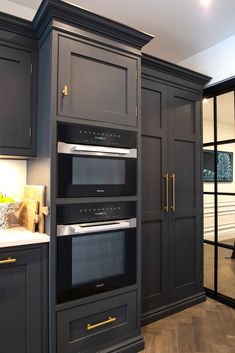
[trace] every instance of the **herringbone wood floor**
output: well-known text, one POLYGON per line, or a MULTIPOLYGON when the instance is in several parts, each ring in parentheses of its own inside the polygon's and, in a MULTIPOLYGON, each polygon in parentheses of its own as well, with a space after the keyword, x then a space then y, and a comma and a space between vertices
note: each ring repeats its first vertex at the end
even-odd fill
POLYGON ((235 353, 235 310, 208 298, 207 301, 197 305, 178 313, 143 327, 142 332, 145 339, 145 350, 140 353, 235 353))

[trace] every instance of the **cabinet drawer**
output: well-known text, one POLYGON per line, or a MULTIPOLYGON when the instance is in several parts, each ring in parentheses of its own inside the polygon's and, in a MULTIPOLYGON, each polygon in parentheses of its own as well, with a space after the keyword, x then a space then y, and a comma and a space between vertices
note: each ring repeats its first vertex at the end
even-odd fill
POLYGON ((58 114, 62 116, 69 117, 107 122, 132 126, 136 126, 137 86, 136 72, 137 68, 137 60, 121 54, 115 53, 110 50, 63 37, 61 37, 59 43, 59 71, 58 114))
POLYGON ((95 302, 60 312, 57 315, 57 352, 60 353, 98 352, 99 347, 105 347, 106 344, 115 343, 122 339, 123 336, 129 335, 137 330, 136 323, 136 291, 97 302, 95 302))

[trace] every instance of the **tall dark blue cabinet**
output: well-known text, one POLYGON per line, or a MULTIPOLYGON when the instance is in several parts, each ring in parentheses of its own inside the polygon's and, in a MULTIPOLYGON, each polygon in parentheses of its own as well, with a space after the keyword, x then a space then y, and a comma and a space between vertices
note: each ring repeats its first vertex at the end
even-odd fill
POLYGON ((203 290, 202 241, 203 237, 202 218, 202 119, 201 111, 202 88, 210 78, 206 76, 167 62, 147 55, 143 55, 142 62, 142 202, 142 323, 146 324, 202 301, 206 298, 203 290))
MULTIPOLYGON (((58 206, 82 203, 125 201, 133 201, 136 206, 138 219, 140 214, 140 183, 138 179, 138 191, 135 196, 101 197, 70 197, 64 198, 58 196, 58 173, 66 173, 66 170, 58 170, 57 165, 58 160, 57 145, 58 127, 64 124, 84 124, 91 126, 125 130, 135 132, 137 136, 138 150, 140 146, 140 108, 141 48, 153 37, 61 1, 47 0, 42 3, 33 22, 38 38, 38 100, 37 123, 37 158, 28 162, 28 183, 33 184, 42 184, 47 186, 47 201, 50 206, 50 215, 47 219, 46 229, 51 238, 50 253, 50 353, 76 353, 113 352, 132 353, 141 351, 145 345, 140 333, 140 229, 141 225, 138 220, 137 235, 136 262, 137 279, 135 283, 125 287, 61 303, 57 302, 57 263, 61 259, 57 256, 58 246, 56 227, 58 206), (91 324, 94 329, 89 330, 91 324)), ((140 178, 140 160, 138 159, 138 170, 137 177, 140 178)))

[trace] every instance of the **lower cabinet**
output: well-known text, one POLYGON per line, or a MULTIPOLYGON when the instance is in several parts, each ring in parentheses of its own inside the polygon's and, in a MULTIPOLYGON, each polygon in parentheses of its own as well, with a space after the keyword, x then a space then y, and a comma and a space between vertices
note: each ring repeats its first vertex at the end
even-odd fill
POLYGON ((115 345, 121 342, 123 343, 130 338, 136 335, 137 327, 137 319, 136 315, 137 299, 136 292, 131 292, 95 302, 58 312, 57 315, 57 353, 78 353, 82 352, 91 353, 105 351, 105 347, 109 347, 109 352, 136 352, 140 350, 126 349, 112 350, 111 346, 115 345))
POLYGON ((16 248, 7 248, 7 250, 0 250, 0 313, 1 317, 0 324, 0 334, 1 352, 12 353, 48 353, 47 296, 47 291, 45 285, 47 282, 47 245, 43 245, 35 248, 20 247, 16 248))

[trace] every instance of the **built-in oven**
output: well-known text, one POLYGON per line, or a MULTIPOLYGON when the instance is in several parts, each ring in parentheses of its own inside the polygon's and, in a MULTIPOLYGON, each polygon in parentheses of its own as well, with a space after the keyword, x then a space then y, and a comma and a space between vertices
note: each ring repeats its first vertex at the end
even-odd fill
POLYGON ((75 124, 58 124, 58 197, 79 197, 102 196, 127 196, 136 195, 137 173, 136 174, 137 165, 136 132, 75 124))
POLYGON ((58 224, 57 225, 57 302, 60 303, 131 285, 136 282, 136 206, 135 202, 117 202, 113 203, 99 203, 85 204, 63 205, 58 206, 57 213, 58 224))

